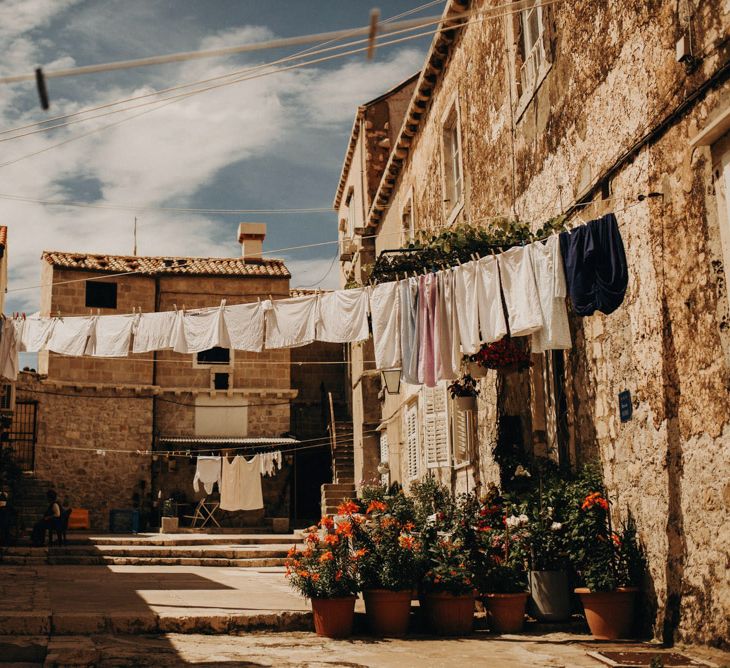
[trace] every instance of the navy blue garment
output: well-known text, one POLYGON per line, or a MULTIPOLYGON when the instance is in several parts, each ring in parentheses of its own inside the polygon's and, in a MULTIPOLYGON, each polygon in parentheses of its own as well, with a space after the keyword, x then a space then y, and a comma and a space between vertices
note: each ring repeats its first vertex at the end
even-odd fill
POLYGON ((560 247, 564 265, 567 288, 575 313, 582 316, 592 315, 596 310, 608 315, 616 310, 623 302, 628 282, 628 269, 624 247, 616 219, 612 212, 568 232, 560 233, 560 247))

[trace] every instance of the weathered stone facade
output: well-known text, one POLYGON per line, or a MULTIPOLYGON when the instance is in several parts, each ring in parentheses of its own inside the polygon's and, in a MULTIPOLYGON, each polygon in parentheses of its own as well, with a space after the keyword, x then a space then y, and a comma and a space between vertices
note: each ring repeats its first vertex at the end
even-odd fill
MULTIPOLYGON (((377 234, 376 252, 398 246, 404 207, 411 201, 417 230, 435 230, 460 223, 488 226, 497 218, 520 218, 536 225, 567 210, 571 225, 616 210, 629 262, 630 284, 623 306, 613 314, 571 319, 574 349, 539 359, 526 385, 507 388, 494 372, 481 382, 478 449, 470 467, 437 471, 458 489, 499 481, 499 471, 491 454, 498 441, 498 414, 520 418, 526 446, 542 454, 551 444, 574 464, 599 458, 615 507, 616 519, 634 518, 648 552, 649 574, 645 592, 655 637, 724 645, 730 640, 730 582, 728 576, 730 545, 730 362, 726 268, 730 254, 725 206, 716 189, 717 173, 713 174, 730 100, 727 37, 730 19, 722 1, 703 2, 689 17, 673 3, 582 2, 541 7, 543 56, 532 86, 523 85, 519 14, 483 20, 436 37, 371 208, 363 235, 377 234), (443 134, 447 117, 458 118, 464 195, 459 203, 445 203, 443 134), (567 429, 559 445, 555 365, 564 379, 567 429), (628 388, 633 396, 633 419, 620 423, 617 394, 628 388), (691 34, 695 62, 676 63, 676 41, 691 34), (574 202, 592 202, 588 207, 572 208, 574 202)), ((392 475, 407 482, 404 466, 402 420, 394 418, 387 425, 392 475)), ((400 395, 385 398, 381 417, 397 416, 418 389, 408 387, 400 395)), ((451 1, 446 14, 466 8, 468 3, 451 1)), ((489 8, 491 2, 468 2, 469 9, 489 8)))
MULTIPOLYGON (((118 358, 68 357, 49 352, 39 353, 39 374, 23 374, 18 386, 18 399, 38 402, 34 474, 52 483, 72 505, 89 509, 94 530, 107 528, 110 508, 149 507, 159 498, 183 497, 192 505, 201 496, 192 492, 195 458, 137 455, 139 451, 174 449, 164 443, 168 438, 202 439, 187 446, 193 451, 204 447, 205 437, 276 438, 291 434, 300 439, 327 438, 323 389, 335 392, 339 406, 343 403, 343 346, 318 343, 295 350, 265 350, 258 354, 231 350, 228 365, 202 365, 194 355, 163 351, 118 358), (215 374, 227 374, 227 389, 215 389, 215 374), (314 363, 321 360, 340 362, 318 368, 314 363), (303 396, 292 413, 292 403, 301 392, 303 396), (298 367, 292 372, 291 365, 296 358, 298 367)), ((94 314, 166 311, 215 306, 223 300, 230 305, 271 298, 289 298, 289 272, 281 261, 252 258, 212 259, 210 272, 198 269, 176 271, 174 267, 206 264, 206 260, 174 258, 160 262, 172 266, 159 272, 121 275, 115 264, 145 262, 146 258, 126 258, 47 253, 42 261, 42 315, 85 315, 88 281, 116 283, 116 308, 93 309, 94 314), (78 264, 93 264, 95 269, 78 269, 78 264)), ((243 526, 260 521, 264 516, 289 517, 293 511, 291 490, 296 488, 294 457, 287 454, 284 469, 274 478, 263 478, 265 509, 226 518, 243 526)), ((329 448, 321 447, 324 459, 314 473, 317 485, 330 481, 329 448)), ((256 223, 258 253, 263 238, 256 223)), ((316 505, 320 493, 316 489, 311 496, 316 505)), ((244 250, 257 247, 244 240, 244 250)))

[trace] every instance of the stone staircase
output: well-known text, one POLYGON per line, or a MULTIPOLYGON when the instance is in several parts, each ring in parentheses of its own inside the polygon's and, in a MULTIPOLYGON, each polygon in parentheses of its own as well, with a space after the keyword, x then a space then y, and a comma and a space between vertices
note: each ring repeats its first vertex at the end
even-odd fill
POLYGON ((22 545, 9 548, 0 554, 0 564, 7 565, 34 566, 47 564, 62 565, 167 566, 203 566, 249 568, 280 567, 284 565, 287 552, 292 545, 302 542, 301 536, 294 534, 269 535, 261 534, 239 535, 180 535, 142 534, 134 536, 89 536, 70 534, 67 546, 35 548, 22 545))
POLYGON ((342 438, 337 438, 333 459, 333 482, 322 485, 321 492, 321 500, 322 514, 332 515, 336 513, 337 507, 344 499, 356 497, 356 490, 354 478, 354 451, 352 439, 353 423, 339 423, 337 429, 338 434, 344 434, 342 438))

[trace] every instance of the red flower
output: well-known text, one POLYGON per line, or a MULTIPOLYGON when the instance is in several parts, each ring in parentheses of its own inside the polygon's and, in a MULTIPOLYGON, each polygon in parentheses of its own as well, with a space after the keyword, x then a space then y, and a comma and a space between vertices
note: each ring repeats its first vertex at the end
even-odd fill
POLYGON ((366 514, 369 514, 373 512, 384 512, 387 508, 386 504, 376 500, 373 500, 369 505, 366 511, 366 514))
POLYGON ((360 510, 358 504, 351 500, 347 500, 340 504, 337 510, 338 514, 343 515, 351 515, 356 513, 360 510))
POLYGON ((608 501, 602 496, 600 492, 594 492, 588 495, 587 495, 581 507, 582 510, 588 510, 592 508, 597 505, 605 511, 608 511, 609 507, 608 501))

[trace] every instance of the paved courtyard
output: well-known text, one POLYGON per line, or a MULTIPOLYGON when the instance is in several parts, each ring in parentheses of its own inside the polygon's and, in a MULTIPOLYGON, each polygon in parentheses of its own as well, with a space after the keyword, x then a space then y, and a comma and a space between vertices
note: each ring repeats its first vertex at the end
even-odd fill
MULTIPOLYGON (((592 642, 589 635, 554 633, 497 636, 482 630, 465 639, 438 639, 416 633, 404 640, 377 640, 361 634, 348 641, 321 640, 311 632, 311 617, 308 604, 288 588, 280 568, 251 569, 173 566, 93 566, 0 566, 0 663, 11 661, 18 665, 135 666, 269 666, 348 667, 465 666, 598 668, 602 665, 586 653, 592 649, 621 648, 657 649, 651 645, 638 643, 612 645, 592 642)), ((711 660, 717 666, 730 666, 730 656, 721 652, 692 648, 692 656, 711 660)), ((363 632, 363 617, 358 618, 358 629, 363 632)))

